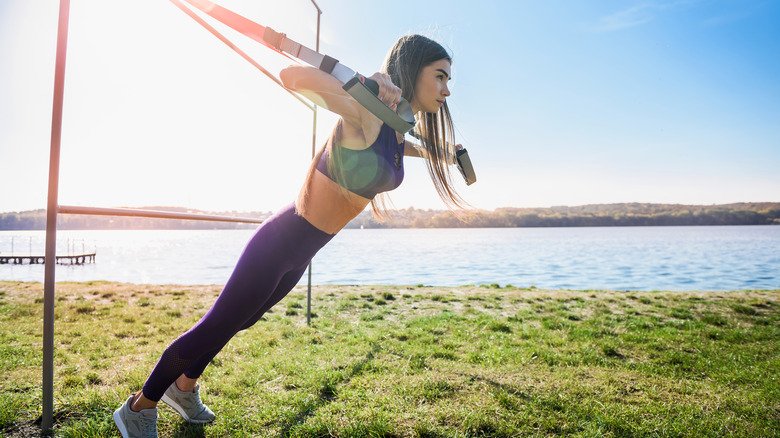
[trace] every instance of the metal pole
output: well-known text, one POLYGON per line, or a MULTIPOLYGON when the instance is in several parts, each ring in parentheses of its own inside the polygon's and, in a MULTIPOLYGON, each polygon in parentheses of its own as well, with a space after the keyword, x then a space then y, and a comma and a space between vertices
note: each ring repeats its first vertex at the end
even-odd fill
POLYGON ((45 263, 44 296, 42 384, 42 415, 41 428, 44 433, 49 433, 53 425, 53 386, 54 308, 56 253, 56 239, 59 167, 64 89, 64 80, 66 59, 70 0, 60 0, 53 100, 48 190, 45 263))
POLYGON ((175 219, 228 222, 247 223, 261 223, 265 221, 260 219, 236 217, 213 215, 209 215, 169 212, 163 211, 137 209, 72 206, 60 205, 57 213, 64 214, 96 215, 152 218, 175 219))
MULTIPOLYGON (((312 261, 310 260, 308 267, 308 273, 307 296, 307 325, 310 325, 311 321, 311 291, 312 269, 312 261)), ((314 156, 316 140, 317 111, 316 104, 313 110, 312 146, 312 160, 314 156)), ((319 35, 319 14, 318 16, 318 37, 319 35)), ((317 46, 319 46, 319 37, 318 42, 317 46)))
MULTIPOLYGON (((311 321, 311 291, 312 269, 312 263, 310 260, 308 267, 307 301, 307 325, 310 325, 311 321)), ((311 155, 313 160, 315 154, 316 144, 317 111, 316 103, 313 108, 312 142, 311 155)), ((314 0, 311 0, 317 10, 317 22, 316 45, 316 51, 319 52, 320 48, 320 20, 322 12, 314 0)))

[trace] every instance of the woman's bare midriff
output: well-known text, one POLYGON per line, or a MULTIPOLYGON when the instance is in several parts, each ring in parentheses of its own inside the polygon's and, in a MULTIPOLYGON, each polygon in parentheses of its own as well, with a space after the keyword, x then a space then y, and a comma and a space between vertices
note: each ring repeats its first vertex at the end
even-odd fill
POLYGON ((317 170, 312 173, 312 179, 309 189, 309 195, 305 201, 302 195, 299 195, 295 205, 296 211, 315 227, 329 234, 336 234, 353 219, 365 209, 371 200, 350 192, 346 193, 346 199, 339 185, 317 170), (307 205, 300 205, 304 201, 307 205))
MULTIPOLYGON (((303 192, 306 186, 305 182, 296 202, 296 211, 317 228, 330 234, 335 234, 365 209, 371 200, 340 188, 338 184, 316 169, 312 174, 309 197, 304 201, 303 192), (300 205, 306 201, 307 205, 300 205)), ((379 135, 382 123, 379 119, 373 116, 364 116, 365 123, 361 128, 342 121, 342 135, 340 139, 340 146, 352 149, 363 149, 374 143, 379 135)), ((395 133, 399 143, 403 141, 403 135, 395 133)))

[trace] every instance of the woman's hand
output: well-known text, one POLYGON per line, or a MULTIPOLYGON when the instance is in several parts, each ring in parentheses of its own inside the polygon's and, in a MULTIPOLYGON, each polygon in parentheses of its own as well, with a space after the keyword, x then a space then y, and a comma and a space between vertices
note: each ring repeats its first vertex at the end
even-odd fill
POLYGON ((401 96, 401 89, 391 82, 392 81, 389 75, 378 72, 369 77, 378 83, 379 87, 379 92, 378 97, 383 103, 393 110, 396 110, 396 106, 400 102, 401 96))
POLYGON ((463 149, 463 146, 461 144, 457 144, 453 146, 452 154, 448 154, 448 156, 447 163, 451 165, 456 164, 456 152, 459 150, 463 149))

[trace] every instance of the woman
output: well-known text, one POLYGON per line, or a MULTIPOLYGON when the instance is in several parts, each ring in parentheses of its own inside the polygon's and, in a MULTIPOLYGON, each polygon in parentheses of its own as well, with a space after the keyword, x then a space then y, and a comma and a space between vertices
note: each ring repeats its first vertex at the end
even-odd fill
POLYGON ((400 38, 388 53, 381 71, 370 77, 379 83, 379 98, 393 109, 402 96, 410 103, 417 118, 415 131, 422 142, 419 146, 405 140, 346 93, 337 79, 317 69, 299 66, 288 67, 279 74, 284 86, 303 95, 341 116, 331 136, 314 158, 297 200, 290 203, 260 225, 245 247, 233 272, 213 306, 193 327, 170 344, 162 355, 142 389, 129 397, 113 416, 123 437, 156 437, 157 402, 161 400, 173 407, 187 422, 206 423, 215 419, 214 413, 201 402, 197 380, 210 361, 238 331, 249 328, 296 285, 315 253, 371 202, 374 218, 380 219, 385 212, 383 200, 375 195, 399 187, 404 175, 403 155, 424 157, 437 192, 448 205, 463 206, 462 200, 452 188, 448 164, 454 163, 454 149, 461 147, 448 142, 453 136, 451 119, 446 102, 451 69, 451 57, 441 45, 423 36, 411 35, 400 38))

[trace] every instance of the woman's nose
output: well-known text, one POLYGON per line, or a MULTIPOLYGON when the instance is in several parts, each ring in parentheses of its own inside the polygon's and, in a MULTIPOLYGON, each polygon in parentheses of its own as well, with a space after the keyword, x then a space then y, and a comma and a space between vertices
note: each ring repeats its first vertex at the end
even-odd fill
POLYGON ((442 94, 446 97, 450 95, 450 93, 449 89, 447 85, 445 85, 442 91, 442 94))

